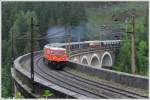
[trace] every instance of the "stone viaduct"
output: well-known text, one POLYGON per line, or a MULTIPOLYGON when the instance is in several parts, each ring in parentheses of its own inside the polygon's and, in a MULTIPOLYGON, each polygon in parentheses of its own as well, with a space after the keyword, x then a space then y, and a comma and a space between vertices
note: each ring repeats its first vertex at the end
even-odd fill
POLYGON ((70 58, 71 60, 75 62, 84 64, 99 68, 104 67, 102 68, 108 67, 106 68, 111 68, 113 66, 115 59, 115 53, 111 50, 99 50, 95 51, 89 51, 77 54, 76 54, 70 58))

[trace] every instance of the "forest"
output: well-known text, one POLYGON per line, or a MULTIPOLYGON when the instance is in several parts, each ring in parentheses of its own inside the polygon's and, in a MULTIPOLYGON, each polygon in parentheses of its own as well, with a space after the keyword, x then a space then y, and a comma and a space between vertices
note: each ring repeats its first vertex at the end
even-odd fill
MULTIPOLYGON (((2 9, 1 7, 2 13, 2 42, 1 40, 2 46, 2 97, 7 98, 12 98, 12 86, 13 84, 11 78, 11 73, 12 61, 19 56, 30 52, 30 44, 29 40, 30 32, 30 27, 31 17, 33 17, 34 24, 40 25, 34 28, 34 38, 46 37, 48 29, 54 26, 58 26, 69 27, 73 28, 81 25, 85 28, 84 36, 82 32, 83 40, 98 40, 115 39, 115 37, 111 34, 114 30, 114 34, 121 35, 121 39, 126 40, 122 44, 117 56, 113 70, 121 71, 124 72, 131 73, 131 45, 130 34, 125 33, 128 31, 131 31, 131 24, 130 13, 134 13, 136 17, 135 23, 136 23, 135 27, 136 41, 136 74, 148 76, 148 2, 89 2, 2 2, 2 9), (14 46, 14 53, 12 58, 12 45, 14 46), (106 26, 106 28, 101 29, 102 26, 106 26), (12 39, 13 37, 14 43, 12 44, 12 39)), ((36 40, 34 46, 34 51, 42 50, 43 46, 49 42, 47 38, 40 40, 36 40)), ((76 32, 72 34, 77 35, 76 32)))

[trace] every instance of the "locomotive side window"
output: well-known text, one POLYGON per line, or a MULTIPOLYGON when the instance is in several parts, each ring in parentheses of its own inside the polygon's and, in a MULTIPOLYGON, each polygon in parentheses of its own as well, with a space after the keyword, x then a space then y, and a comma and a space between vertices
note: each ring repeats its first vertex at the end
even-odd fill
POLYGON ((48 49, 47 52, 47 54, 53 54, 58 55, 62 55, 66 54, 66 50, 58 50, 48 49))
POLYGON ((51 54, 51 52, 48 48, 47 50, 47 54, 51 54))
POLYGON ((55 51, 54 54, 59 55, 63 55, 67 53, 64 51, 55 51))

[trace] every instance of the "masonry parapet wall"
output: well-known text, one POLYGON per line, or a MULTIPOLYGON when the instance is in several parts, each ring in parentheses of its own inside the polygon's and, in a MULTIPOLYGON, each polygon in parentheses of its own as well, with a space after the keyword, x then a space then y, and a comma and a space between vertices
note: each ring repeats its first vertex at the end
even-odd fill
POLYGON ((97 68, 82 64, 76 63, 72 61, 70 61, 66 64, 68 64, 67 66, 72 68, 77 69, 81 71, 86 72, 90 74, 98 76, 98 77, 106 80, 111 81, 118 83, 123 84, 127 86, 129 86, 137 88, 144 89, 148 90, 149 82, 149 78, 145 76, 135 75, 127 73, 115 71, 102 68, 97 68))

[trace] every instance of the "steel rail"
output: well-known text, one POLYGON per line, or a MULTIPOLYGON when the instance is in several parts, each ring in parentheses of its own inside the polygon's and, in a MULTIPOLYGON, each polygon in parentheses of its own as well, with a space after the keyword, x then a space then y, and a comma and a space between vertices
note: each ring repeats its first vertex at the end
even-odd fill
POLYGON ((50 82, 66 89, 72 91, 81 95, 83 95, 90 98, 113 98, 117 96, 117 98, 148 98, 148 96, 147 96, 133 92, 129 91, 119 88, 112 86, 108 85, 110 84, 105 84, 101 82, 88 79, 84 77, 82 77, 68 70, 59 71, 51 70, 46 66, 43 63, 41 59, 42 59, 42 55, 36 55, 38 56, 34 56, 35 63, 35 74, 36 74, 40 77, 50 82), (88 86, 96 89, 103 89, 101 90, 105 91, 106 95, 104 94, 98 94, 101 92, 97 91, 88 91, 88 86), (116 94, 116 96, 110 95, 108 95, 112 92, 114 94, 116 94), (107 95, 107 92, 111 92, 109 93, 107 95), (98 93, 93 93, 96 92, 98 93))
POLYGON ((89 96, 91 96, 93 98, 105 98, 107 97, 102 97, 91 94, 86 91, 85 91, 82 89, 76 87, 69 84, 69 85, 64 82, 65 81, 60 80, 53 76, 48 75, 48 74, 42 71, 44 70, 40 68, 40 65, 39 67, 37 63, 36 68, 36 69, 35 73, 41 77, 52 83, 64 88, 72 91, 81 95, 83 95, 90 98, 89 96), (38 70, 40 71, 37 71, 38 70))
MULTIPOLYGON (((70 77, 71 76, 64 74, 66 75, 64 78, 64 75, 62 73, 66 72, 65 71, 63 72, 59 71, 61 72, 58 72, 62 74, 57 74, 59 73, 54 71, 52 72, 51 70, 51 74, 49 75, 54 74, 53 77, 56 77, 57 75, 57 79, 59 76, 59 79, 64 80, 66 79, 67 81, 68 79, 70 83, 71 82, 71 80, 73 84, 73 82, 79 85, 83 85, 81 86, 85 87, 85 84, 89 84, 90 85, 95 86, 95 88, 99 88, 107 90, 107 93, 109 91, 110 93, 110 91, 114 93, 112 94, 117 93, 118 95, 122 95, 122 97, 135 98, 148 98, 146 96, 142 96, 135 93, 134 93, 120 89, 110 86, 102 84, 99 84, 98 82, 98 86, 96 82, 90 81, 89 83, 89 80, 84 79, 76 75, 72 74, 69 72, 72 77, 70 77), (82 82, 82 84, 80 84, 72 80, 75 80, 79 82, 82 82), (77 79, 77 77, 79 78, 81 79, 77 79), (70 81, 69 79, 67 78, 70 78, 70 81), (61 76, 63 75, 63 77, 61 76), (90 83, 91 82, 93 83, 90 83)), ((39 68, 42 70, 44 69, 39 68)), ((47 68, 46 71, 48 70, 47 68)), ((42 64, 41 66, 43 66, 42 64)), ((49 74, 48 72, 47 74, 49 74)))
POLYGON ((107 84, 101 83, 103 82, 98 82, 91 80, 90 80, 86 78, 84 78, 78 75, 72 73, 66 70, 65 70, 62 72, 60 73, 63 74, 67 76, 75 79, 76 80, 82 81, 81 80, 86 83, 99 87, 107 89, 110 91, 112 91, 120 94, 125 95, 129 97, 142 98, 140 97, 144 98, 148 98, 148 96, 146 96, 133 92, 118 88, 111 86, 107 84))

